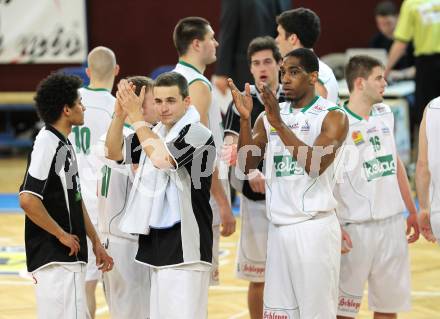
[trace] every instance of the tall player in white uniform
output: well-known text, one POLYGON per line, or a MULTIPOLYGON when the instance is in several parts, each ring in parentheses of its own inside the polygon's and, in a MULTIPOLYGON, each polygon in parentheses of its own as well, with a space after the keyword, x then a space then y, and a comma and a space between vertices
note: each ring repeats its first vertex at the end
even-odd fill
MULTIPOLYGON (((107 130, 111 121, 114 107, 115 99, 110 93, 113 86, 114 79, 119 71, 119 67, 116 63, 116 59, 113 51, 105 47, 96 47, 88 54, 88 66, 86 72, 90 79, 89 87, 79 89, 83 104, 87 110, 84 117, 84 124, 80 126, 74 126, 69 138, 74 147, 78 162, 79 175, 81 180, 82 192, 84 203, 88 211, 93 224, 97 229, 97 216, 98 212, 97 201, 97 174, 99 167, 97 156, 94 153, 94 148, 97 144, 100 138, 107 130)), ((94 318, 96 306, 95 293, 97 283, 102 273, 97 269, 93 252, 89 244, 89 258, 87 266, 86 281, 86 290, 88 307, 91 318, 94 318)))
MULTIPOLYGON (((98 228, 101 239, 107 249, 114 257, 114 267, 112 272, 103 274, 104 289, 111 317, 120 319, 143 318, 149 318, 149 294, 150 280, 149 272, 145 270, 145 266, 139 264, 134 261, 138 247, 138 237, 121 231, 119 227, 122 216, 124 215, 134 176, 137 165, 122 164, 106 159, 105 154, 101 154, 103 162, 100 178, 98 182, 98 228)), ((127 79, 135 86, 135 93, 139 96, 142 87, 145 86, 145 94, 142 109, 144 119, 151 127, 159 121, 153 102, 153 81, 147 77, 135 76, 127 79)), ((128 146, 133 139, 137 139, 135 132, 127 122, 122 132, 128 146)), ((126 118, 126 115, 118 104, 115 104, 115 118, 120 117, 126 118)), ((103 147, 107 136, 103 135, 101 140, 103 147)), ((141 153, 140 148, 137 153, 139 157, 141 153)))
POLYGON ((360 308, 365 284, 368 280, 369 307, 374 311, 374 319, 397 318, 397 312, 410 310, 410 276, 407 240, 410 244, 419 238, 417 215, 405 169, 397 153, 394 137, 394 116, 389 106, 382 103, 386 82, 384 76, 384 66, 377 60, 368 56, 356 56, 350 59, 346 68, 346 78, 350 94, 349 102, 344 106, 350 123, 346 147, 347 152, 343 162, 343 179, 335 187, 335 196, 338 201, 337 215, 343 228, 349 234, 353 246, 350 252, 341 258, 340 286, 338 310, 338 318, 355 318, 360 308), (405 208, 404 202, 410 213, 405 226, 405 220, 402 214, 405 208), (411 229, 415 230, 410 236, 411 229))
POLYGON ((340 162, 336 153, 344 142, 348 128, 348 120, 343 111, 333 103, 315 95, 315 84, 318 78, 319 62, 312 50, 301 48, 290 52, 284 58, 281 67, 282 82, 287 102, 279 104, 276 97, 267 86, 261 86, 262 98, 266 109, 257 120, 251 132, 250 117, 253 108, 249 84, 246 85, 245 94, 241 95, 230 79, 229 81, 235 104, 240 114, 240 125, 238 165, 242 165, 245 159, 245 172, 248 173, 256 168, 261 159, 265 156, 266 200, 267 214, 270 221, 268 234, 266 276, 264 292, 264 318, 335 318, 337 307, 338 283, 341 248, 341 233, 335 210, 337 203, 333 195, 333 182, 336 168, 340 162), (252 156, 247 152, 254 150, 252 156), (254 151, 261 153, 256 157, 254 151))
MULTIPOLYGON (((179 61, 173 71, 182 74, 188 82, 191 102, 197 109, 200 114, 201 122, 210 129, 213 135, 218 155, 223 144, 223 133, 221 113, 219 107, 212 98, 212 84, 203 74, 207 66, 216 61, 216 48, 218 44, 214 37, 214 33, 208 21, 199 17, 188 17, 179 21, 174 29, 173 38, 175 46, 179 56, 179 61)), ((235 230, 235 219, 232 214, 229 191, 230 191, 226 165, 220 172, 221 162, 217 160, 212 180, 211 193, 212 197, 210 201, 213 213, 213 255, 211 284, 219 284, 219 278, 218 272, 219 264, 219 244, 220 234, 224 236, 230 236, 235 230), (220 232, 220 223, 223 226, 220 232)))
POLYGON ((438 140, 440 133, 440 96, 430 101, 425 109, 419 132, 419 142, 418 157, 416 171, 416 180, 417 194, 419 201, 420 208, 419 217, 419 224, 422 235, 429 241, 434 242, 439 242, 440 238, 440 193, 437 188, 440 182, 440 168, 439 170, 440 147, 438 140))
MULTIPOLYGON (((236 183, 237 190, 241 192, 240 201, 241 229, 237 254, 236 277, 249 281, 248 298, 248 305, 251 318, 263 318, 263 296, 264 286, 268 228, 269 222, 267 218, 265 200, 265 179, 262 171, 263 161, 258 165, 258 170, 254 178, 236 183)), ((284 102, 284 93, 279 82, 279 73, 282 57, 273 38, 267 36, 254 38, 249 45, 247 53, 250 71, 253 76, 255 84, 262 82, 269 86, 280 102, 284 102)), ((231 158, 236 158, 236 150, 240 128, 240 114, 232 102, 226 115, 225 126, 225 150, 229 150, 231 158)), ((256 85, 250 86, 253 107, 251 117, 251 125, 253 125, 259 116, 264 110, 264 105, 256 85)))
MULTIPOLYGON (((277 19, 278 28, 277 26, 278 35, 276 39, 278 45, 283 56, 287 54, 290 51, 299 48, 305 48, 312 49, 319 38, 321 30, 320 23, 320 19, 316 13, 309 9, 303 8, 299 8, 283 12, 277 19)), ((315 87, 318 94, 331 102, 338 103, 338 83, 330 67, 320 60, 319 61, 319 77, 315 87)))

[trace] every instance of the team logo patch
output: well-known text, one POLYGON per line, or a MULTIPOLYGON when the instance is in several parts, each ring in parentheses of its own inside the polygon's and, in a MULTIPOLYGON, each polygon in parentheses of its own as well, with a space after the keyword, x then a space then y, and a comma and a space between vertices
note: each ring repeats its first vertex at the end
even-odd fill
POLYGON ((353 132, 352 133, 352 138, 355 145, 359 145, 364 143, 365 142, 362 135, 360 131, 355 131, 353 132))
POLYGON ((310 130, 310 125, 308 121, 309 120, 305 120, 305 122, 301 127, 300 131, 303 132, 309 132, 310 130))
POLYGON ((297 166, 297 161, 293 159, 293 157, 289 155, 277 155, 275 156, 274 157, 274 165, 275 169, 276 177, 280 177, 296 175, 304 175, 304 168, 298 165, 297 166))
POLYGON ((390 129, 387 127, 383 127, 382 129, 382 133, 385 134, 390 134, 390 129))
POLYGON ((368 182, 378 178, 396 174, 396 165, 392 155, 390 153, 389 155, 381 156, 369 161, 364 162, 363 165, 366 173, 366 177, 368 182))

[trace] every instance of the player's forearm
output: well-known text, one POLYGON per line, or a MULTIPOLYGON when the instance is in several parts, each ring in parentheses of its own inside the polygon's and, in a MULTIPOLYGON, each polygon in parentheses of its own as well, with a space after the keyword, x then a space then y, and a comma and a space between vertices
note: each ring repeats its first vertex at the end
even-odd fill
POLYGON ((218 170, 216 167, 212 175, 211 190, 211 194, 218 205, 221 206, 229 205, 229 201, 226 194, 224 190, 220 179, 219 178, 218 170))
POLYGON ((386 68, 386 73, 388 74, 390 70, 394 67, 397 62, 404 54, 407 48, 408 43, 397 40, 395 40, 392 45, 388 56, 388 62, 386 68))
POLYGON ((62 236, 65 232, 49 214, 40 199, 33 195, 28 193, 21 193, 20 196, 20 206, 24 211, 26 215, 30 220, 41 228, 58 238, 62 236))
POLYGON ((412 214, 416 214, 417 210, 414 201, 412 197, 411 190, 406 171, 404 166, 400 158, 398 156, 397 158, 397 175, 400 192, 403 199, 406 207, 408 211, 412 214))
POLYGON ((135 130, 143 150, 149 158, 154 166, 160 169, 166 169, 174 167, 170 160, 170 155, 167 149, 163 140, 155 133, 150 129, 144 121, 139 119, 138 121, 134 121, 133 126, 135 130))
POLYGON ((252 170, 257 168, 259 163, 262 156, 261 152, 262 152, 261 148, 254 142, 252 135, 251 123, 250 119, 240 119, 240 135, 239 133, 237 152, 238 152, 237 161, 237 165, 246 175, 252 170), (243 152, 242 147, 248 147, 250 151, 243 152), (261 154, 250 154, 251 150, 255 150, 261 154))
POLYGON ((92 243, 92 245, 100 244, 100 240, 98 235, 91 221, 87 210, 85 206, 83 200, 82 202, 82 206, 84 223, 86 231, 86 233, 92 243))
POLYGON ((111 160, 120 161, 123 159, 123 152, 122 148, 123 144, 123 133, 124 119, 121 117, 115 116, 112 121, 108 130, 106 137, 105 145, 106 149, 106 157, 111 160))
POLYGON ((417 163, 415 176, 417 196, 419 204, 421 210, 430 210, 430 199, 429 201, 430 193, 430 181, 431 177, 429 169, 428 164, 424 162, 418 161, 417 163))

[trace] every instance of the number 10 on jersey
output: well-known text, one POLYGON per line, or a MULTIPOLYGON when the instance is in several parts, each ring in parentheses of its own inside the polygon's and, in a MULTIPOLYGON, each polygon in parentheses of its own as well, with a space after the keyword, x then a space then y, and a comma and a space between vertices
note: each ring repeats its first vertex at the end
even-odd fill
POLYGON ((74 132, 75 139, 76 153, 80 153, 89 154, 90 150, 90 146, 91 134, 90 130, 88 127, 84 127, 74 126, 72 129, 73 134, 74 132))

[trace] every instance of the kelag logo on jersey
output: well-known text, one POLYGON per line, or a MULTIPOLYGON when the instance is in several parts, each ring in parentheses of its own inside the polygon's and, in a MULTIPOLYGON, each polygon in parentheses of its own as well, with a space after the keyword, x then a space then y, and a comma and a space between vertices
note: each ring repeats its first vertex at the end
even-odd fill
POLYGON ((297 161, 296 161, 289 155, 277 155, 275 156, 274 157, 274 165, 275 169, 276 177, 280 177, 296 175, 304 175, 304 168, 301 168, 303 167, 297 165, 297 161))
POLYGON ((369 161, 362 163, 365 170, 367 180, 370 181, 382 177, 396 174, 396 166, 393 158, 391 154, 389 155, 381 156, 369 161))

